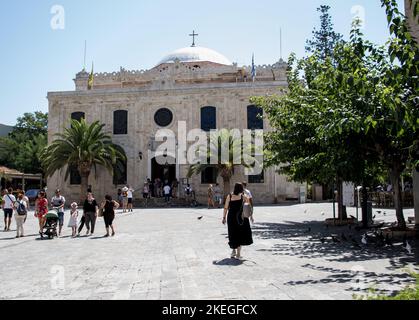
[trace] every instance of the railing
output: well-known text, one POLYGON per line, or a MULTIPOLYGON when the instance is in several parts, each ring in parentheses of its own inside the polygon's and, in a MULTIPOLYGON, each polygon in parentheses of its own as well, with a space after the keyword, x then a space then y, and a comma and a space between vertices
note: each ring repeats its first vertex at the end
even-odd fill
MULTIPOLYGON (((368 195, 369 199, 368 200, 373 202, 373 205, 378 208, 393 208, 394 206, 394 192, 370 192, 368 195)), ((414 203, 413 202, 413 192, 409 192, 405 191, 407 192, 402 192, 402 201, 403 207, 410 208, 408 207, 413 207, 414 203)), ((362 195, 360 195, 361 197, 361 202, 362 200, 362 195)))

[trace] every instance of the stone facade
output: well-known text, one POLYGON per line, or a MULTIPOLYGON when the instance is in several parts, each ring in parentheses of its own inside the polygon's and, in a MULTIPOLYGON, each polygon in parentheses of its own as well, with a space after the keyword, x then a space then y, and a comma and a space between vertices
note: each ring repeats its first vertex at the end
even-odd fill
MULTIPOLYGON (((145 180, 151 177, 152 164, 149 150, 156 132, 161 128, 155 123, 154 116, 159 109, 166 108, 172 111, 174 118, 172 122, 167 128, 178 134, 178 121, 185 121, 189 130, 201 127, 201 107, 212 106, 216 108, 217 129, 226 128, 248 129, 247 108, 250 104, 249 99, 253 96, 281 94, 282 89, 287 88, 286 75, 287 64, 281 61, 275 64, 256 67, 257 75, 256 81, 252 81, 252 67, 239 67, 235 64, 223 65, 209 61, 192 61, 184 62, 177 60, 173 63, 163 63, 148 71, 128 71, 122 68, 119 72, 94 74, 94 86, 89 91, 88 84, 89 74, 84 71, 77 74, 75 80, 76 91, 66 92, 52 92, 48 93, 49 107, 49 141, 54 140, 54 134, 61 132, 69 123, 72 113, 83 112, 88 122, 98 120, 106 125, 106 131, 110 133, 114 142, 122 146, 127 154, 128 184, 137 189, 141 189, 145 180), (128 135, 113 135, 114 111, 118 110, 128 111, 128 135)), ((276 200, 281 201, 291 198, 298 198, 300 184, 288 182, 285 177, 277 175, 273 169, 266 169, 264 183, 251 184, 250 189, 254 192, 257 203, 272 203, 276 200)), ((92 174, 89 182, 92 186, 97 198, 101 198, 108 193, 115 196, 117 189, 110 174, 101 168, 96 175, 92 174)), ((79 186, 64 182, 64 171, 55 174, 48 182, 49 189, 60 188, 69 199, 79 200, 79 186)), ((208 184, 202 184, 200 175, 190 179, 200 201, 204 201, 208 184)), ((189 165, 176 165, 176 177, 182 182, 186 177, 189 165)), ((233 182, 247 180, 242 171, 236 173, 233 182)), ((264 119, 264 130, 270 130, 269 123, 264 119)), ((136 192, 135 196, 139 198, 142 192, 136 192)))

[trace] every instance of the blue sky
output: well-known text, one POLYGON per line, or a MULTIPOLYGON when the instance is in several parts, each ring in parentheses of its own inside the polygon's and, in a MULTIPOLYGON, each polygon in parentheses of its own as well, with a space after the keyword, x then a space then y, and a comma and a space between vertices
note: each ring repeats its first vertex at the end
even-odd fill
MULTIPOLYGON (((161 0, 146 1, 142 0, 53 0, 6 0, 0 2, 0 68, 2 72, 0 79, 0 97, 1 123, 14 125, 17 117, 25 112, 48 111, 47 92, 74 90, 73 77, 83 68, 84 40, 88 42, 87 58, 88 70, 94 60, 95 72, 116 71, 122 66, 127 69, 150 69, 166 54, 176 49, 191 45, 190 34, 194 28, 199 34, 197 45, 208 47, 218 51, 239 65, 250 64, 253 51, 257 65, 275 63, 280 57, 280 28, 282 28, 284 59, 293 51, 300 56, 304 55, 305 40, 310 38, 313 27, 318 25, 319 18, 316 8, 323 3, 331 6, 336 30, 347 37, 350 29, 354 6, 361 6, 365 15, 365 35, 371 41, 382 44, 388 39, 388 33, 385 15, 379 0, 306 0, 293 1, 285 0, 215 0, 207 1, 179 0, 175 1, 161 0), (65 28, 56 30, 51 27, 51 8, 55 5, 62 5, 65 15, 65 28)), ((403 9, 403 1, 399 0, 400 8, 403 9)))

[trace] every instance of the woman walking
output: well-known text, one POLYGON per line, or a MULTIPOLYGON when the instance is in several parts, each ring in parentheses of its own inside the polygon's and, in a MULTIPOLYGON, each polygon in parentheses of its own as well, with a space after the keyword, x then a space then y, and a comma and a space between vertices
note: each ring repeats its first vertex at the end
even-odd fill
POLYGON ((103 216, 105 224, 106 231, 106 235, 104 237, 110 237, 109 228, 111 228, 113 237, 115 234, 115 230, 113 224, 114 218, 115 220, 115 210, 119 209, 119 204, 115 201, 113 201, 111 196, 110 195, 106 195, 105 197, 105 201, 101 203, 101 208, 103 211, 103 216))
POLYGON ((98 205, 95 199, 94 198, 92 193, 87 193, 87 198, 84 203, 83 208, 85 220, 87 231, 86 235, 93 235, 95 230, 95 226, 98 212, 98 205))
POLYGON ((234 192, 227 197, 224 212, 222 223, 225 225, 227 222, 228 226, 229 245, 232 250, 231 258, 241 259, 241 254, 242 246, 248 246, 253 244, 252 232, 249 219, 243 217, 243 208, 246 203, 249 203, 249 199, 244 195, 244 189, 242 184, 237 183, 234 188, 234 192))
POLYGON ((45 217, 48 212, 48 200, 46 199, 46 195, 45 191, 40 191, 38 195, 38 197, 35 204, 35 217, 38 218, 39 226, 39 233, 42 238, 43 236, 43 231, 46 220, 45 217))

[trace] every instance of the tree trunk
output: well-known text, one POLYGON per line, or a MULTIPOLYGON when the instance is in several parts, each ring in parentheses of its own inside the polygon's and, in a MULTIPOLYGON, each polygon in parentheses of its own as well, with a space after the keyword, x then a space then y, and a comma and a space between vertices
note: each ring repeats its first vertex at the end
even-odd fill
POLYGON ((368 192, 367 187, 364 183, 363 185, 362 190, 362 220, 363 228, 368 228, 369 221, 368 220, 368 192))
POLYGON ((88 182, 89 174, 83 173, 81 175, 80 198, 81 204, 83 203, 86 198, 87 191, 88 187, 88 182))
POLYGON ((230 185, 230 178, 224 177, 223 176, 224 192, 224 203, 227 197, 231 192, 230 185))
POLYGON ((338 211, 338 218, 340 221, 347 220, 347 216, 345 212, 344 213, 343 198, 343 180, 340 178, 338 178, 337 181, 337 189, 338 195, 337 193, 338 211))
POLYGON ((407 228, 406 227, 406 222, 403 214, 402 195, 400 182, 400 178, 402 171, 399 164, 397 162, 393 162, 393 167, 390 173, 390 176, 393 188, 394 198, 394 206, 396 211, 396 215, 398 222, 398 226, 403 229, 407 228))

